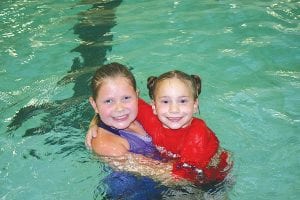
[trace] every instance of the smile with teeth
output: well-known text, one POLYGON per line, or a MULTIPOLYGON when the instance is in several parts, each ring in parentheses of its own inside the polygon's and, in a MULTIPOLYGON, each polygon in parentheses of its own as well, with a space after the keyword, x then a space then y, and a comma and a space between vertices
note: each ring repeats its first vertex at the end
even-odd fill
POLYGON ((177 122, 181 120, 183 118, 181 117, 167 117, 168 120, 172 122, 177 122))

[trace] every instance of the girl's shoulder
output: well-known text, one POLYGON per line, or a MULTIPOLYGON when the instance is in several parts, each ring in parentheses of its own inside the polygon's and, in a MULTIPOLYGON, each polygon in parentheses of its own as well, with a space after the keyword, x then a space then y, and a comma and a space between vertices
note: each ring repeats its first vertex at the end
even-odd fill
POLYGON ((203 137, 207 139, 205 140, 219 140, 216 137, 215 133, 208 127, 205 121, 199 118, 196 118, 194 117, 188 131, 189 135, 189 137, 203 137))
POLYGON ((126 139, 123 138, 117 135, 115 135, 99 127, 97 137, 93 138, 92 143, 92 148, 95 153, 102 156, 121 156, 128 152, 129 150, 129 144, 126 139))

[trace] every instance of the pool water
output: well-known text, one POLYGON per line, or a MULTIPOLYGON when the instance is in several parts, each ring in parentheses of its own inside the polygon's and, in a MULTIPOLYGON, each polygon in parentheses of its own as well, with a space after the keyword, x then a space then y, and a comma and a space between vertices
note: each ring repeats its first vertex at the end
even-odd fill
MULTIPOLYGON (((300 4, 296 1, 215 1, 207 0, 173 1, 169 0, 161 1, 112 1, 76 0, 14 1, 2 0, 0 8, 0 112, 0 199, 100 199, 104 196, 105 186, 98 183, 109 173, 106 166, 88 151, 84 145, 84 137, 93 112, 88 102, 90 78, 97 67, 105 63, 116 61, 128 65, 136 77, 143 98, 148 99, 145 79, 151 75, 158 75, 168 70, 177 69, 201 76, 203 82, 202 93, 200 97, 200 116, 215 131, 223 146, 233 152, 235 164, 233 172, 237 182, 229 193, 229 199, 237 200, 260 199, 264 200, 275 199, 281 200, 298 199, 300 195, 299 153, 300 109, 300 31, 299 22, 300 4), (95 198, 95 187, 98 193, 95 198)), ((176 199, 173 193, 169 198, 176 199)))

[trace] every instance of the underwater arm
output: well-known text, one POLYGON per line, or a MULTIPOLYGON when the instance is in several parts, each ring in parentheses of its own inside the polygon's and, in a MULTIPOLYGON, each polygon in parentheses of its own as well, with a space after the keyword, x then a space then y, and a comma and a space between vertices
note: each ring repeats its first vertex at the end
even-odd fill
MULTIPOLYGON (((125 143, 123 143, 124 140, 111 134, 108 134, 100 128, 97 128, 98 133, 96 137, 92 139, 91 145, 93 152, 98 155, 115 170, 124 171, 130 172, 141 176, 145 176, 149 177, 166 185, 174 184, 175 180, 181 180, 173 175, 172 172, 173 162, 163 162, 147 157, 143 155, 129 152, 129 146, 125 143)), ((179 184, 183 184, 183 181, 175 181, 179 184)))
POLYGON ((116 157, 102 157, 110 166, 116 170, 126 171, 142 176, 146 176, 160 182, 165 185, 175 185, 173 184, 182 185, 186 185, 188 182, 178 177, 173 175, 172 172, 173 163, 171 162, 166 162, 166 163, 146 157, 142 155, 128 152, 129 153, 122 155, 124 156, 116 157))

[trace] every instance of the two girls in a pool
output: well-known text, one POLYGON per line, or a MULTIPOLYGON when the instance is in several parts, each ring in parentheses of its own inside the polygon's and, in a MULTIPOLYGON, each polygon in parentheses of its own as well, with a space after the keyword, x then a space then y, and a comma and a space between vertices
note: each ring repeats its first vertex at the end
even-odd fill
POLYGON ((98 69, 93 77, 91 85, 93 94, 90 98, 90 102, 94 109, 96 114, 86 138, 87 145, 92 147, 93 151, 99 155, 113 157, 124 156, 128 159, 122 160, 122 166, 125 170, 139 173, 162 181, 173 180, 183 178, 191 182, 204 188, 208 188, 221 182, 225 179, 233 164, 230 158, 230 153, 221 147, 217 138, 213 131, 208 128, 203 120, 193 117, 193 114, 198 111, 198 96, 201 91, 201 81, 199 76, 195 75, 189 75, 180 71, 171 71, 163 74, 158 77, 150 77, 147 84, 152 101, 151 106, 138 97, 138 93, 134 76, 125 66, 118 63, 112 63, 103 66, 98 69), (149 161, 145 168, 135 169, 132 165, 132 159, 136 161, 140 164, 147 160, 149 161), (168 162, 159 162, 156 160, 168 160, 168 162), (151 161, 155 165, 150 165, 151 161))

